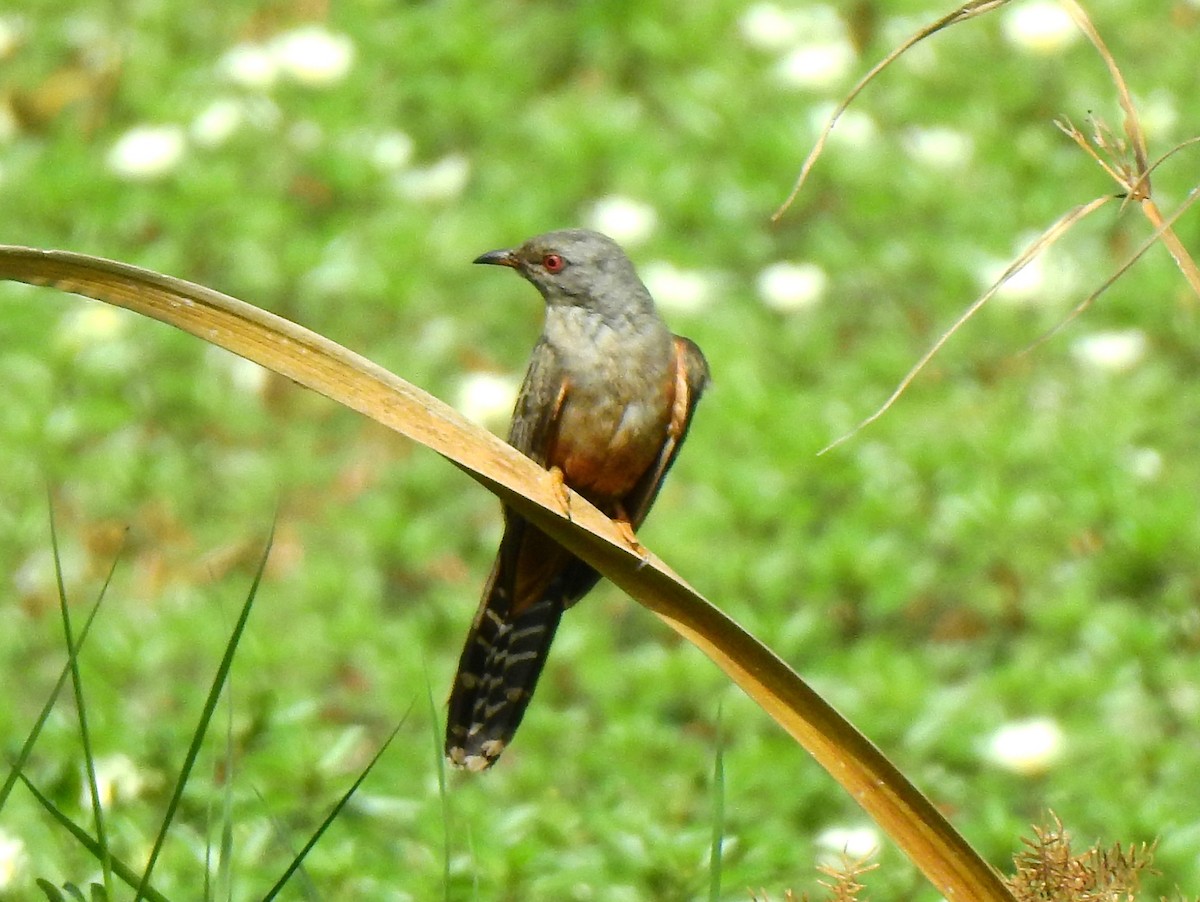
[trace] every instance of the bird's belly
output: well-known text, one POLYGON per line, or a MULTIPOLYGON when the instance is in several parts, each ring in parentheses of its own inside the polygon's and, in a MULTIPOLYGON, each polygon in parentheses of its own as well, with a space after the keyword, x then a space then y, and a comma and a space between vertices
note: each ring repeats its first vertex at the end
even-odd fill
POLYGON ((580 399, 569 399, 561 412, 553 463, 562 470, 565 483, 599 505, 619 500, 629 493, 644 474, 655 462, 664 444, 670 411, 665 392, 648 400, 621 403, 608 399, 598 404, 579 403, 580 399))

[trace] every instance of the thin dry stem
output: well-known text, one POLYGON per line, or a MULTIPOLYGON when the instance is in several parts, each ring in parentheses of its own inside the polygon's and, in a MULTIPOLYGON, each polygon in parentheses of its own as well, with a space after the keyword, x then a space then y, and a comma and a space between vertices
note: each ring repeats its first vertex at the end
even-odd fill
POLYGON ((987 291, 973 302, 934 343, 908 372, 885 402, 874 412, 855 427, 819 451, 818 456, 840 445, 883 416, 906 390, 929 362, 961 327, 991 299, 1004 284, 1037 256, 1054 243, 1074 225, 1106 203, 1112 200, 1113 196, 1105 196, 1075 208, 1055 222, 1030 244, 987 291))
POLYGON ((1169 220, 1165 221, 1153 198, 1147 196, 1141 203, 1143 213, 1156 229, 1153 237, 1160 238, 1167 248, 1182 274, 1196 296, 1200 298, 1200 270, 1171 227, 1181 212, 1191 205, 1195 198, 1196 194, 1195 188, 1185 203, 1169 220))
POLYGON ((1182 243, 1170 228, 1165 226, 1163 217, 1152 196, 1151 173, 1164 160, 1190 141, 1174 148, 1151 166, 1148 162, 1147 142, 1128 85, 1116 61, 1078 0, 1059 0, 1079 28, 1090 40, 1107 67, 1124 115, 1124 130, 1128 143, 1114 137, 1099 119, 1090 143, 1073 125, 1058 123, 1061 128, 1119 184, 1130 200, 1140 202, 1143 213, 1156 231, 1155 235, 1166 247, 1194 293, 1200 297, 1200 270, 1182 243), (1104 160, 1092 145, 1105 153, 1113 163, 1104 160))
POLYGON ((1107 67, 1118 96, 1120 105, 1125 115, 1125 133, 1133 150, 1135 171, 1139 176, 1128 188, 1130 195, 1139 200, 1150 195, 1149 170, 1145 136, 1127 84, 1118 65, 1084 9, 1076 0, 1059 0, 1080 29, 1090 40, 1107 67))
POLYGON ((819 158, 836 123, 849 106, 876 76, 907 51, 926 38, 948 27, 992 11, 1005 5, 1011 0, 973 0, 915 33, 886 56, 862 77, 839 104, 824 125, 813 148, 805 159, 793 188, 783 203, 771 216, 771 222, 777 222, 786 213, 803 187, 811 170, 819 158))
POLYGON ((1022 355, 1030 352, 1043 344, 1072 322, 1090 306, 1092 302, 1102 294, 1130 269, 1195 202, 1200 199, 1200 186, 1190 192, 1185 202, 1142 243, 1135 252, 1096 289, 1077 305, 1065 318, 1023 350, 1022 355))

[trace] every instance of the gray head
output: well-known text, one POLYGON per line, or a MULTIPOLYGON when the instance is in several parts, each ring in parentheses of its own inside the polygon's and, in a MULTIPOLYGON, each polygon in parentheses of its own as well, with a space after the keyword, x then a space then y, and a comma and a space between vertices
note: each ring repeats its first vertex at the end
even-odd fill
POLYGON ((577 306, 608 315, 655 311, 653 301, 621 247, 609 237, 591 230, 570 229, 551 232, 531 238, 519 247, 488 252, 475 259, 473 263, 501 265, 513 268, 539 290, 548 305, 577 306))

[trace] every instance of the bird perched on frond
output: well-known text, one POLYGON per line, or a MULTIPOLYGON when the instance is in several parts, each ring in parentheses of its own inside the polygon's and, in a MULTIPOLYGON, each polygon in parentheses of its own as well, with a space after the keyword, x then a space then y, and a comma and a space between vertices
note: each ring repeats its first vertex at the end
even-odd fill
MULTIPOLYGON (((511 267, 537 288, 545 300, 545 323, 521 387, 507 441, 619 523, 630 536, 643 521, 687 433, 697 403, 710 377, 705 358, 693 341, 671 334, 629 259, 613 239, 589 230, 560 230, 532 238, 517 248, 487 252, 473 262, 511 267)), ((464 647, 450 696, 445 751, 451 763, 476 771, 491 767, 513 737, 532 696, 562 614, 596 585, 599 574, 512 510, 504 508, 505 527, 498 553, 464 647)))

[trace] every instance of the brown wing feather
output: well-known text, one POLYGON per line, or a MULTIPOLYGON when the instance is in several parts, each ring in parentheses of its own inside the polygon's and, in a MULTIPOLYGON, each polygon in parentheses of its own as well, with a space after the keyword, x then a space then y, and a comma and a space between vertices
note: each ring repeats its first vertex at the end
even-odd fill
POLYGON ((689 339, 676 335, 674 339, 675 361, 675 386, 671 419, 668 426, 667 438, 658 459, 623 500, 624 511, 634 530, 643 522, 688 432, 697 403, 710 380, 710 374, 706 359, 696 344, 689 339))
POLYGON ((560 414, 568 392, 568 382, 552 347, 542 338, 535 347, 515 407, 508 442, 514 448, 532 459, 545 468, 554 443, 560 414))

